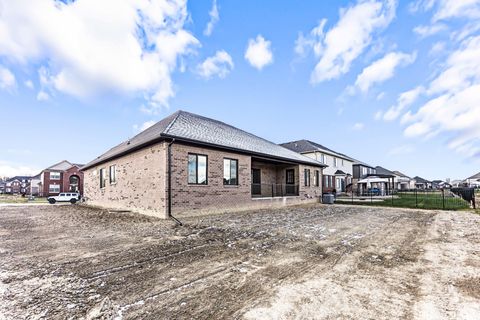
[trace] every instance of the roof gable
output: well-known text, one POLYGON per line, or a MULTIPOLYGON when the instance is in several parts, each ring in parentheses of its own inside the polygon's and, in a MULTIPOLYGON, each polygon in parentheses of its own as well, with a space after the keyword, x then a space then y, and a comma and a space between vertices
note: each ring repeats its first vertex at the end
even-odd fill
POLYGON ((46 170, 53 170, 64 171, 68 169, 73 166, 73 164, 65 160, 62 161, 47 168, 46 170))

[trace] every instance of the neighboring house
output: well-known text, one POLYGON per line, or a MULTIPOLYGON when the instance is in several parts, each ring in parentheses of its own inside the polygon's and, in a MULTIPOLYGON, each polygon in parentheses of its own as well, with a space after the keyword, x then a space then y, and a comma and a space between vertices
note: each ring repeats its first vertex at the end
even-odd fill
POLYGON ((259 208, 280 205, 313 202, 317 202, 322 193, 322 170, 326 166, 310 158, 299 154, 222 122, 179 110, 129 140, 117 145, 82 168, 85 178, 85 195, 87 204, 118 209, 126 209, 166 218, 176 214, 207 212, 222 212, 250 208, 259 208))
POLYGON ((27 194, 29 191, 31 177, 29 176, 16 176, 6 180, 5 185, 5 193, 8 194, 27 194))
POLYGON ((455 179, 457 180, 452 180, 450 183, 452 187, 463 187, 465 183, 464 180, 463 180, 455 179))
POLYGON ((465 183, 470 187, 480 187, 480 172, 476 174, 466 179, 465 178, 465 183))
MULTIPOLYGON (((381 195, 387 195, 391 193, 395 188, 395 179, 396 175, 391 171, 379 166, 374 168, 374 173, 368 173, 356 182, 356 188, 355 192, 359 195, 366 194, 364 193, 374 191, 381 195)), ((372 170, 369 171, 372 172, 372 170)))
POLYGON ((39 174, 31 178, 30 184, 30 188, 29 193, 31 195, 38 196, 40 193, 41 178, 41 174, 39 174))
POLYGON ((415 180, 399 171, 396 170, 392 172, 396 175, 396 176, 399 183, 399 188, 397 189, 402 190, 415 189, 415 180))
POLYGON ((57 195, 62 192, 78 192, 83 195, 83 172, 79 169, 84 165, 71 163, 68 161, 64 160, 43 170, 40 174, 40 182, 36 182, 36 186, 38 189, 38 196, 48 196, 57 195))
POLYGON ((415 187, 418 189, 430 189, 432 188, 432 184, 431 181, 429 181, 418 176, 416 176, 413 178, 415 181, 415 187))
POLYGON ((433 190, 434 189, 442 189, 451 188, 453 186, 452 183, 447 182, 442 180, 432 180, 431 182, 433 190))
POLYGON ((6 183, 1 177, 0 180, 0 194, 4 194, 5 192, 5 187, 6 183))
POLYGON ((353 190, 358 190, 364 186, 359 186, 358 182, 368 177, 376 174, 376 170, 374 167, 362 162, 355 160, 352 166, 352 184, 353 190))
POLYGON ((284 147, 314 159, 328 166, 323 171, 324 174, 323 179, 323 192, 332 192, 334 189, 337 193, 346 192, 348 187, 352 182, 353 164, 355 160, 341 153, 335 151, 317 143, 307 140, 300 140, 280 144, 284 147))

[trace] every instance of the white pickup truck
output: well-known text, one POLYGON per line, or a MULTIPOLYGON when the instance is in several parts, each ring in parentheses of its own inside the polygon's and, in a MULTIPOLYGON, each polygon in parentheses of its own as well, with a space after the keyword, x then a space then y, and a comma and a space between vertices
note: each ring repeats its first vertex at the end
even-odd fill
POLYGON ((57 196, 52 196, 47 198, 47 199, 50 204, 54 204, 57 202, 69 202, 73 204, 80 200, 80 194, 78 193, 72 192, 74 193, 61 193, 57 196))

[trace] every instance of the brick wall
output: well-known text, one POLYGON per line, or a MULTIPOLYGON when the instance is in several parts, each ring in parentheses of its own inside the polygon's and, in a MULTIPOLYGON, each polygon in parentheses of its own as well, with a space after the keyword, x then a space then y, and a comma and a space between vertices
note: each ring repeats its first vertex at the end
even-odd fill
POLYGON ((194 211, 230 210, 240 208, 251 201, 251 161, 249 156, 242 155, 223 151, 184 145, 176 143, 172 148, 172 213, 175 214, 194 211), (203 154, 208 156, 208 185, 192 185, 188 184, 188 153, 194 153, 203 154), (223 173, 224 175, 223 161, 225 157, 238 160, 238 171, 239 180, 237 186, 227 186, 223 185, 223 173))
MULTIPOLYGON (((269 181, 285 183, 285 169, 296 168, 296 178, 300 188, 300 197, 252 199, 251 192, 251 175, 252 161, 250 156, 241 154, 196 146, 187 145, 176 142, 172 146, 172 214, 180 217, 186 215, 223 212, 245 209, 263 208, 283 205, 318 201, 318 197, 321 193, 321 181, 319 187, 315 187, 313 183, 314 170, 319 170, 319 168, 308 166, 280 166, 275 169, 270 166, 263 167, 262 174, 262 182, 269 181), (188 184, 188 153, 207 155, 208 159, 207 185, 196 185, 188 184), (224 158, 238 159, 238 186, 223 185, 224 166, 223 162, 224 158), (311 172, 311 187, 303 187, 303 168, 309 168, 311 172)), ((89 169, 84 172, 84 188, 87 204, 111 208, 125 209, 166 218, 167 212, 167 143, 160 143, 89 169), (105 188, 100 189, 99 168, 105 168, 108 175, 108 167, 114 163, 117 167, 117 184, 111 185, 107 182, 105 188)))
POLYGON ((162 142, 127 155, 88 169, 84 171, 84 194, 87 204, 97 206, 118 209, 127 209, 138 212, 165 218, 166 216, 166 201, 165 197, 166 193, 166 144, 162 142), (109 167, 116 164, 116 184, 109 184, 109 167), (104 188, 100 188, 100 169, 105 167, 107 180, 104 188))

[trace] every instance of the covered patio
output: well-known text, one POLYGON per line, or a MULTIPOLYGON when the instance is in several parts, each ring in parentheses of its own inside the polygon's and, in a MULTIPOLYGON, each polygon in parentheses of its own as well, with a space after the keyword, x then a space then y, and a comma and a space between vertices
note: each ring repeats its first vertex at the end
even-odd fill
POLYGON ((275 160, 252 157, 251 168, 251 194, 252 198, 269 198, 276 197, 299 196, 299 165, 275 160))

